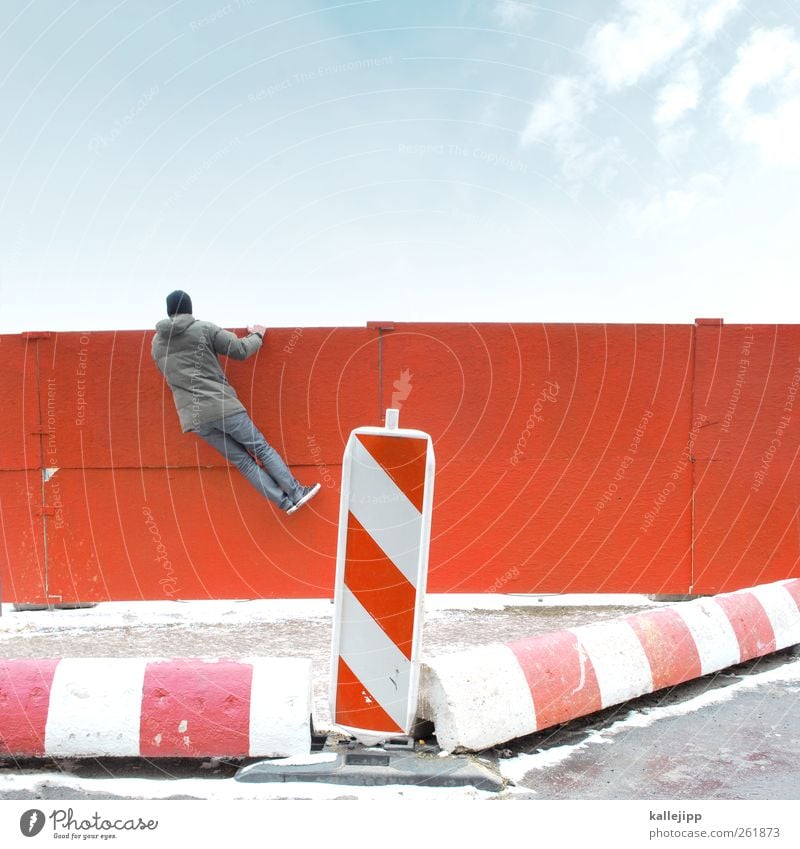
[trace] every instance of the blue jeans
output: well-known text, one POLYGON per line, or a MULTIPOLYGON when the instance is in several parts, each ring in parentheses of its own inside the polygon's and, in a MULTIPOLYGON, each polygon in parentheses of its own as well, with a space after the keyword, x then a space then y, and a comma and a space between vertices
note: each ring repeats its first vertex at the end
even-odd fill
POLYGON ((267 442, 244 410, 220 419, 199 425, 194 431, 233 463, 258 491, 281 509, 286 510, 299 500, 302 495, 302 486, 293 476, 281 457, 267 442), (260 466, 254 457, 260 461, 260 466))

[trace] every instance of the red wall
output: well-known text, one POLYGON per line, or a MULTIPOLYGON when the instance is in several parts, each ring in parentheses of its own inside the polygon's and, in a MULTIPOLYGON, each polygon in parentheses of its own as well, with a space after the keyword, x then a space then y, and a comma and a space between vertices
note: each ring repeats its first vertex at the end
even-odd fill
POLYGON ((19 602, 329 596, 333 582, 341 453, 351 428, 377 423, 393 399, 401 409, 400 425, 422 429, 433 436, 438 463, 428 590, 434 592, 595 592, 710 593, 799 575, 800 325, 728 326, 700 320, 696 325, 416 324, 269 331, 260 354, 246 363, 227 362, 228 374, 255 421, 303 482, 322 481, 323 491, 310 506, 289 517, 278 512, 201 439, 181 433, 170 393, 149 355, 152 331, 0 335, 3 415, 0 421, 0 572, 3 600, 19 602), (42 468, 59 468, 44 485, 42 468))

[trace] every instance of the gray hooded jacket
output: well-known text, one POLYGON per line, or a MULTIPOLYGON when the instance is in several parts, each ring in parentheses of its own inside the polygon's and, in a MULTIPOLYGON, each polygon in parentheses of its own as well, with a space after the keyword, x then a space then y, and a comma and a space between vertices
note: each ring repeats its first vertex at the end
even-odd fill
POLYGON ((218 358, 218 353, 239 360, 245 360, 260 349, 262 341, 258 334, 252 333, 240 339, 236 335, 209 322, 200 321, 187 314, 181 314, 159 321, 156 326, 157 333, 152 342, 152 357, 171 388, 183 432, 192 431, 200 425, 246 410, 223 371, 218 358))

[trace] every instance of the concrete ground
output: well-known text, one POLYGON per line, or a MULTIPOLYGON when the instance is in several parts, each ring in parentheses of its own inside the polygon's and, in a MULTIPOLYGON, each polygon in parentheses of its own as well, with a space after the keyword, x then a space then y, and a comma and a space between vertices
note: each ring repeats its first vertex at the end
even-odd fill
MULTIPOLYGON (((509 782, 502 794, 473 793, 475 798, 601 799, 800 799, 800 652, 797 647, 539 733, 484 753, 509 782)), ((269 602, 173 603, 154 614, 153 607, 101 605, 92 610, 13 613, 6 604, 0 623, 0 657, 110 656, 305 656, 313 660, 315 721, 319 728, 331 727, 327 690, 332 605, 323 600, 303 603, 280 602, 283 612, 269 612, 269 602), (198 617, 202 605, 218 605, 198 617)), ((164 798, 164 781, 188 778, 203 778, 206 783, 171 797, 201 797, 229 781, 239 763, 92 761, 55 764, 0 762, 0 798, 131 798, 129 789, 113 781, 134 777, 147 779, 142 796, 164 798), (162 784, 153 796, 146 788, 162 784), (88 780, 77 789, 74 779, 88 780)), ((630 606, 613 603, 574 606, 574 600, 506 596, 487 599, 498 609, 472 609, 454 599, 429 598, 425 621, 423 655, 435 655, 496 641, 503 641, 634 613, 630 606)), ((307 798, 305 790, 282 785, 282 797, 307 798)), ((357 798, 352 788, 340 787, 330 798, 357 798)), ((637 610, 653 604, 644 599, 637 610)))
POLYGON ((655 693, 512 743, 502 754, 509 757, 522 755, 513 769, 520 790, 525 787, 530 793, 516 793, 522 798, 586 800, 593 799, 702 799, 793 800, 800 796, 800 653, 798 646, 677 687, 655 693))

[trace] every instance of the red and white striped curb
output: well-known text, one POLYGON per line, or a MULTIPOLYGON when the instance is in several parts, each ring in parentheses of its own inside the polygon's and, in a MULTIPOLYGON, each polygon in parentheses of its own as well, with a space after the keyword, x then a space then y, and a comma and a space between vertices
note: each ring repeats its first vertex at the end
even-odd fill
POLYGON ((0 757, 280 757, 310 752, 311 682, 311 660, 291 658, 260 658, 241 660, 110 658, 67 658, 59 659, 0 659, 0 757))
POLYGON ((795 579, 637 613, 620 619, 541 635, 504 644, 495 644, 431 659, 422 665, 421 716, 435 723, 437 740, 444 749, 480 750, 625 701, 800 643, 800 580, 795 579))
POLYGON ((352 432, 346 448, 343 466, 330 690, 331 710, 335 723, 366 742, 409 732, 416 717, 419 674, 418 656, 427 568, 433 488, 434 460, 430 436, 418 430, 397 429, 397 411, 387 410, 387 428, 360 428, 352 432))

